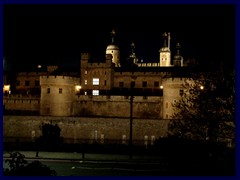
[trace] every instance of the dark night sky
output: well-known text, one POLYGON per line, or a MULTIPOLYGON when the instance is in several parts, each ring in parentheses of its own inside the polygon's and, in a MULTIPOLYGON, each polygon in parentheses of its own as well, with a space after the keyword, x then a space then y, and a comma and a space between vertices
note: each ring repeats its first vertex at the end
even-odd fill
POLYGON ((144 61, 155 62, 159 60, 159 49, 163 46, 162 34, 166 31, 171 33, 171 43, 172 57, 176 51, 175 46, 176 42, 180 42, 182 49, 181 51, 184 58, 194 58, 203 63, 213 63, 223 61, 229 63, 235 61, 235 16, 234 5, 145 5, 59 5, 4 5, 4 52, 5 66, 17 69, 39 64, 52 64, 73 65, 78 66, 81 52, 91 52, 93 56, 100 59, 104 59, 106 47, 111 42, 110 31, 114 28, 117 34, 116 43, 120 47, 121 60, 124 60, 130 53, 130 45, 132 41, 136 43, 136 54, 139 59, 143 59, 144 61))

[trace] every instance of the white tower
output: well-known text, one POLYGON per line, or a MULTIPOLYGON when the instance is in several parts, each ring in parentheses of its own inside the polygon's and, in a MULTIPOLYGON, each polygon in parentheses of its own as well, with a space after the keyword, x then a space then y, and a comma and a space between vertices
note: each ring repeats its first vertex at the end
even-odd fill
POLYGON ((133 63, 136 64, 137 64, 137 58, 135 52, 135 45, 132 41, 131 46, 131 48, 132 52, 130 56, 130 58, 134 59, 133 60, 133 63))
POLYGON ((163 47, 161 48, 159 52, 160 52, 160 66, 163 67, 168 67, 172 66, 171 63, 171 58, 170 43, 170 33, 167 34, 166 31, 163 35, 164 43, 163 47), (167 43, 167 38, 168 40, 168 46, 167 43))
POLYGON ((112 42, 111 44, 107 46, 106 50, 106 54, 111 54, 112 56, 112 61, 115 65, 115 67, 120 67, 120 52, 118 46, 115 45, 114 42, 115 31, 113 29, 111 33, 112 38, 112 42))

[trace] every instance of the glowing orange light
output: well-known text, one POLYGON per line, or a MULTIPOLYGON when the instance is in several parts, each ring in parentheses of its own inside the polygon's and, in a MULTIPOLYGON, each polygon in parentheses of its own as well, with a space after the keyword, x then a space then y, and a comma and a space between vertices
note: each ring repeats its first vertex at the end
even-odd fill
POLYGON ((80 85, 76 85, 75 87, 76 91, 80 91, 81 87, 80 85))
POLYGON ((3 92, 11 93, 10 92, 10 85, 4 85, 3 88, 3 92))

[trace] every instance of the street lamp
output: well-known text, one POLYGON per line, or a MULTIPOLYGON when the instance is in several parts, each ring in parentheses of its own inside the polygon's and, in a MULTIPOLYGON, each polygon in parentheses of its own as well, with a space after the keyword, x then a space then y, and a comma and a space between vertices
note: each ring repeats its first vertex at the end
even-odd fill
POLYGON ((76 85, 75 88, 77 94, 79 94, 81 89, 81 86, 80 85, 76 85))
POLYGON ((133 91, 133 85, 131 82, 130 93, 130 124, 129 139, 129 149, 130 151, 129 158, 132 159, 132 130, 133 116, 133 98, 134 100, 133 91))
MULTIPOLYGON (((133 100, 134 98, 133 93, 133 89, 134 85, 135 84, 131 83, 130 88, 130 123, 129 138, 129 152, 130 150, 129 158, 132 159, 132 143, 133 145, 132 140, 132 135, 133 119, 133 100)), ((133 76, 131 77, 133 81, 135 81, 137 77, 135 76, 133 76)))

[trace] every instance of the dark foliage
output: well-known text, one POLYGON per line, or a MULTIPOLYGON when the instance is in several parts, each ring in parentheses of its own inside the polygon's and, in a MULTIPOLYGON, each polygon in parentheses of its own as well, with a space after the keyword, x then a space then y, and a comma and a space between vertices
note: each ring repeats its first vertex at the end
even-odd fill
POLYGON ((234 123, 235 109, 235 74, 233 69, 225 69, 221 67, 216 71, 209 72, 205 72, 200 74, 194 74, 192 79, 185 79, 185 83, 183 86, 183 93, 180 100, 176 102, 173 106, 175 108, 175 112, 172 117, 173 119, 169 125, 170 134, 178 136, 184 138, 189 138, 198 140, 221 141, 225 139, 230 139, 234 140, 235 122, 234 123), (200 88, 202 85, 203 89, 200 88))
POLYGON ((41 150, 53 151, 58 149, 62 145, 63 141, 63 137, 60 136, 60 134, 61 130, 57 124, 54 125, 49 123, 47 124, 42 124, 41 128, 42 132, 42 136, 41 136, 37 139, 36 140, 36 146, 38 151, 41 147, 43 149, 41 150))
POLYGON ((28 164, 26 160, 24 155, 18 152, 14 152, 9 154, 11 159, 7 159, 6 162, 9 166, 9 169, 4 169, 4 175, 7 176, 56 176, 56 172, 53 170, 52 170, 47 166, 43 164, 39 161, 33 161, 33 162, 28 164))

